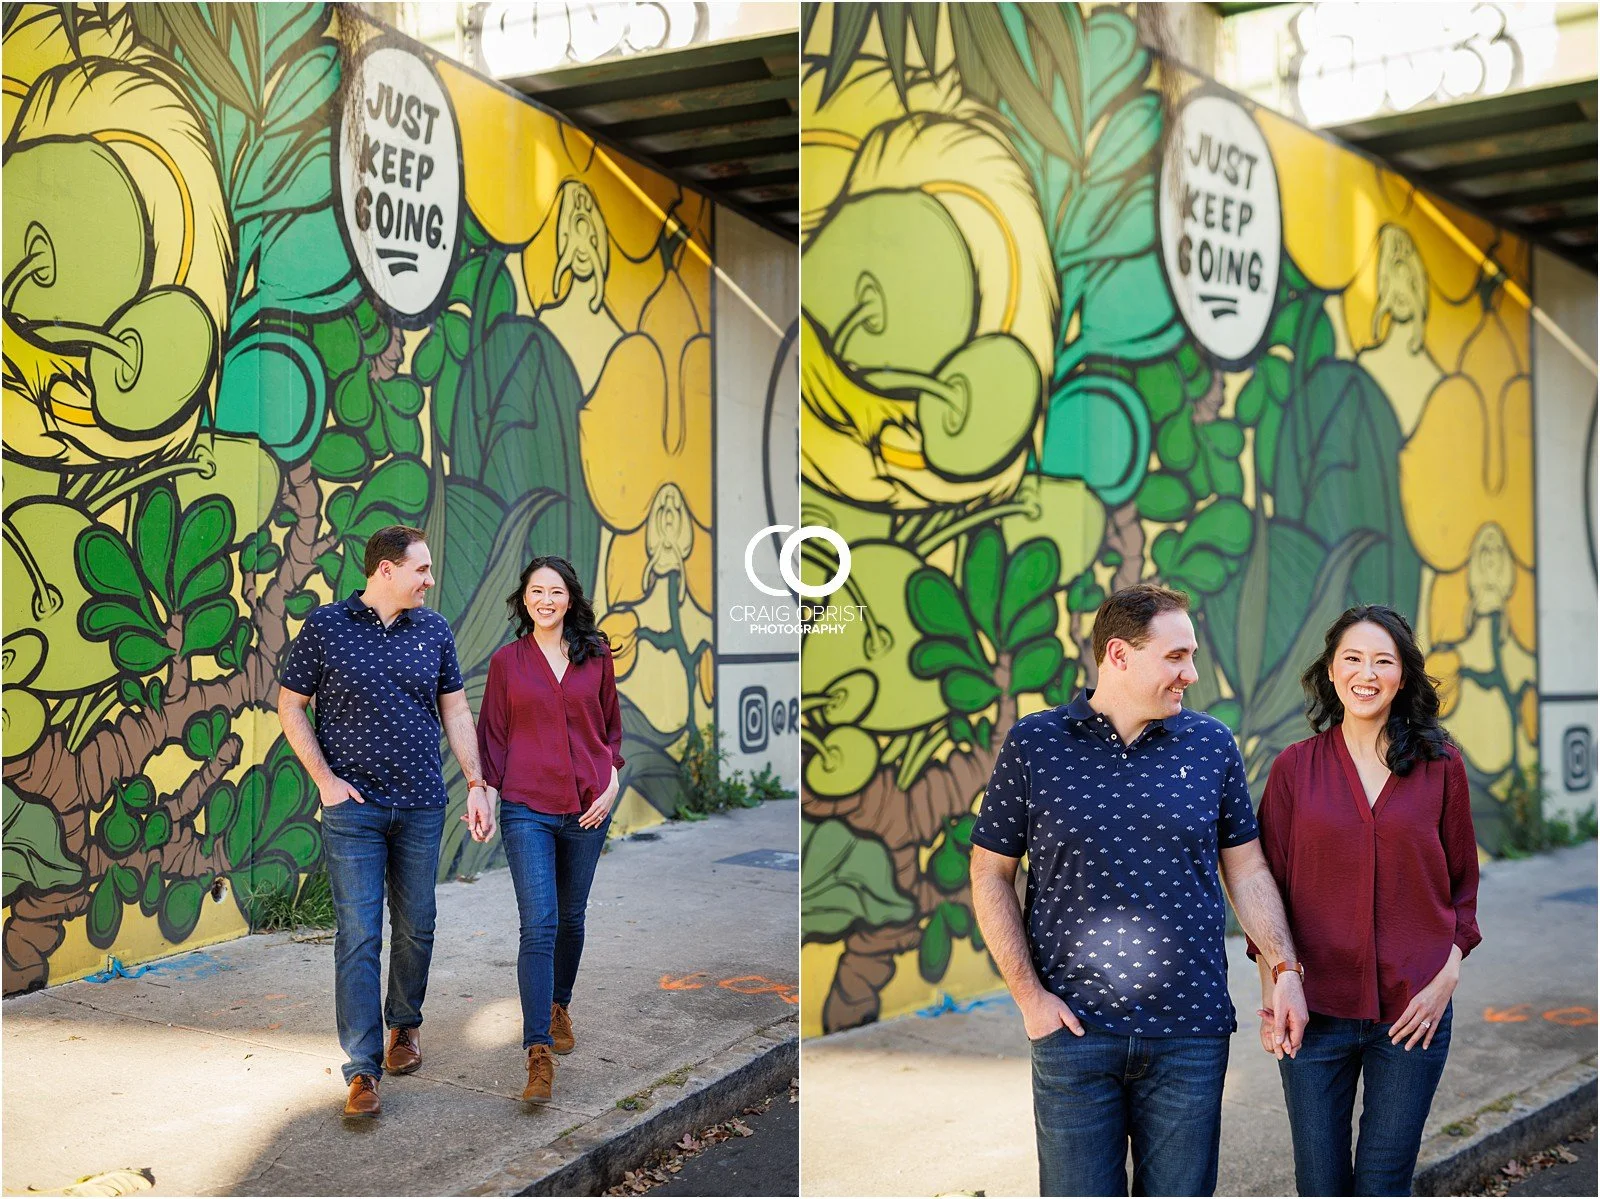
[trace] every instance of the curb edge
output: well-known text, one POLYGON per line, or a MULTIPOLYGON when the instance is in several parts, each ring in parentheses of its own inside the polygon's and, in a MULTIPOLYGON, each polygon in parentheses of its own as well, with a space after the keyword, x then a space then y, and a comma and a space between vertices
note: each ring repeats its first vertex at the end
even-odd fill
POLYGON ((527 1155, 504 1164, 477 1185, 458 1193, 470 1196, 505 1195, 527 1196, 597 1195, 620 1180, 624 1171, 655 1151, 671 1146, 687 1131, 724 1120, 788 1084, 798 1072, 798 1018, 792 1016, 739 1041, 710 1058, 693 1065, 678 1097, 641 1111, 609 1110, 588 1120, 566 1136, 527 1155))
POLYGON ((1475 1129, 1464 1138, 1439 1132, 1423 1142, 1413 1183, 1414 1195, 1461 1195, 1507 1160, 1542 1148, 1596 1119, 1597 1106, 1597 1059, 1592 1055, 1564 1069, 1517 1095, 1510 1109, 1502 1112, 1487 1110, 1475 1117, 1475 1129))

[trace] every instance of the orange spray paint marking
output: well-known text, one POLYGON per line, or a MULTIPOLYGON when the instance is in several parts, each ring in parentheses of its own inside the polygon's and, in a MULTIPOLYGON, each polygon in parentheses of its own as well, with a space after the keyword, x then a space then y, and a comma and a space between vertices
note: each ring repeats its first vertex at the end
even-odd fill
POLYGON ((1517 1023, 1526 1022, 1529 1018, 1530 1004, 1524 1003, 1506 1009, 1486 1008, 1484 1012, 1484 1021, 1491 1023, 1517 1023))
POLYGON ((659 983, 660 989, 672 991, 702 989, 703 983, 690 981, 705 976, 705 972, 697 972, 675 979, 670 975, 662 975, 659 983))
POLYGON ((751 975, 726 979, 718 983, 719 987, 731 990, 741 994, 752 995, 771 993, 776 994, 786 1002, 792 1005, 798 1005, 798 996, 795 986, 775 982, 762 976, 751 975))
POLYGON ((1544 1020, 1566 1026, 1575 1027, 1600 1023, 1600 1018, 1592 1008, 1577 1006, 1549 1010, 1543 1013, 1544 1020))

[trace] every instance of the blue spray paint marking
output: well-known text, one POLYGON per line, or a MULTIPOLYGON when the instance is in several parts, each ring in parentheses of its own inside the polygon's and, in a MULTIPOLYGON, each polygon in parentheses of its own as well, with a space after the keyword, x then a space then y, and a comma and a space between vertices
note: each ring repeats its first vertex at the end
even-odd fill
POLYGON ((986 997, 962 1003, 956 1001, 946 992, 938 1004, 916 1011, 919 1017, 928 1019, 935 1018, 948 1014, 964 1014, 985 1007, 1012 1004, 1009 995, 986 997))
POLYGON ((161 974, 179 981, 195 981, 234 969, 208 953, 196 952, 177 959, 130 968, 115 957, 111 957, 105 970, 85 977, 82 981, 98 984, 118 979, 136 979, 146 974, 161 974))

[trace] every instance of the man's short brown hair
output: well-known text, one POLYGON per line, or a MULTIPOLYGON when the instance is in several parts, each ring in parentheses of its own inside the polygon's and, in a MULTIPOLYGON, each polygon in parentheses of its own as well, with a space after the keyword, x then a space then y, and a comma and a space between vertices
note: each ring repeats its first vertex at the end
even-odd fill
POLYGON ((1135 648, 1142 648, 1148 638, 1150 624, 1160 614, 1170 611, 1189 611, 1189 598, 1187 594, 1158 584, 1141 583, 1117 591, 1107 598, 1098 609, 1092 631, 1092 647, 1096 664, 1103 663, 1109 641, 1114 638, 1123 639, 1135 648))
POLYGON ((369 578, 375 574, 380 564, 387 561, 398 565, 405 559, 412 544, 426 540, 424 531, 415 527, 400 525, 392 525, 381 528, 370 537, 366 545, 364 561, 364 574, 369 578))

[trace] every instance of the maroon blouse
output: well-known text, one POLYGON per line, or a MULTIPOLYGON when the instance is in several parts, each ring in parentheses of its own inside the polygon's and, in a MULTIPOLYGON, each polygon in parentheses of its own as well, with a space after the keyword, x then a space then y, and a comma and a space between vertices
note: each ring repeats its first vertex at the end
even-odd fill
POLYGON ((559 682, 531 633, 496 651, 492 656, 477 731, 485 782, 499 791, 501 798, 547 814, 581 813, 609 786, 612 766, 622 769, 622 726, 613 665, 608 651, 570 665, 559 682))
MULTIPOLYGON (((1258 815, 1264 854, 1282 892, 1297 953, 1305 966, 1304 989, 1309 1010, 1328 1016, 1393 1022, 1446 963, 1453 943, 1466 955, 1482 940, 1476 920, 1479 869, 1466 773, 1453 745, 1442 760, 1417 762, 1406 777, 1391 775, 1370 807, 1339 724, 1318 735, 1287 747, 1273 763, 1258 815)), ((1247 950, 1253 960, 1258 950, 1252 941, 1247 950)))

